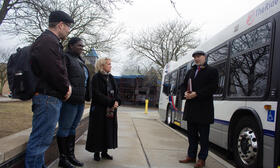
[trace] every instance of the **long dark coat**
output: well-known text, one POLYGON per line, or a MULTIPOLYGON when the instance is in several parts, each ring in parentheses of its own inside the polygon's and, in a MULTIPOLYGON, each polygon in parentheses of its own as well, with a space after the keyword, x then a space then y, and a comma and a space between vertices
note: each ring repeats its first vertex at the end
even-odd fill
POLYGON ((118 95, 118 89, 115 81, 112 75, 109 75, 109 80, 114 90, 114 98, 109 97, 107 94, 107 85, 106 76, 99 72, 93 76, 92 81, 92 99, 90 111, 89 122, 88 132, 86 146, 86 150, 93 152, 99 152, 103 151, 107 149, 113 149, 118 147, 117 138, 118 134, 117 133, 118 128, 117 117, 117 110, 115 110, 113 118, 106 118, 106 108, 113 106, 115 101, 118 101, 119 105, 122 104, 118 95))
POLYGON ((184 94, 187 89, 189 78, 191 78, 192 82, 192 91, 194 91, 197 93, 197 97, 194 98, 189 100, 186 100, 185 105, 184 111, 183 120, 187 120, 188 122, 202 124, 209 124, 214 122, 214 114, 213 95, 217 89, 218 87, 218 82, 219 78, 218 76, 218 72, 216 69, 205 64, 198 73, 196 77, 194 78, 197 67, 196 65, 191 68, 187 73, 182 86, 181 94, 184 95, 184 94))

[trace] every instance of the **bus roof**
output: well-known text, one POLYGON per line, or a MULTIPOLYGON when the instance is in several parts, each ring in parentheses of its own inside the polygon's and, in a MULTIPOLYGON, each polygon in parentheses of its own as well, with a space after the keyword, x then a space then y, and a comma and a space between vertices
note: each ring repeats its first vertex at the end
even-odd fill
MULTIPOLYGON (((215 47, 221 45, 228 40, 244 31, 257 24, 275 14, 280 11, 280 4, 279 0, 267 0, 262 3, 252 10, 233 23, 228 26, 220 32, 215 35, 207 41, 196 48, 195 50, 203 50, 203 51, 207 52, 215 47)), ((192 53, 194 50, 191 50, 188 54, 180 58, 177 62, 171 71, 179 67, 192 59, 192 53)))

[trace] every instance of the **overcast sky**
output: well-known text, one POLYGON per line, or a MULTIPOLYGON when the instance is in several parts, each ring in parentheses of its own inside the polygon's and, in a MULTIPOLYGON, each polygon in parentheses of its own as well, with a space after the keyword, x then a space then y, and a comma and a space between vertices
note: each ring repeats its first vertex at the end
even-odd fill
MULTIPOLYGON (((129 34, 138 32, 154 26, 165 21, 168 21, 176 18, 191 21, 193 25, 201 28, 199 35, 199 37, 202 41, 208 39, 242 16, 264 1, 265 0, 172 0, 175 2, 176 8, 180 16, 176 12, 169 0, 133 0, 132 5, 121 5, 117 11, 115 11, 114 17, 117 23, 123 25, 126 31, 123 37, 127 37, 129 34)), ((119 75, 123 65, 127 59, 126 54, 127 54, 125 49, 119 46, 114 54, 113 61, 113 75, 119 75)), ((19 43, 15 40, 9 39, 1 34, 0 41, 1 45, 13 43, 19 43)))
MULTIPOLYGON (((155 26, 160 23, 174 19, 182 19, 186 20, 191 21, 194 26, 200 27, 199 38, 203 41, 210 38, 217 33, 236 20, 241 17, 261 3, 265 0, 173 0, 176 6, 177 12, 173 7, 170 0, 134 0, 134 3, 131 5, 127 5, 121 6, 120 10, 115 12, 115 18, 117 22, 122 24, 126 29, 126 35, 133 33, 155 26)), ((119 75, 120 69, 127 59, 125 56, 127 54, 125 50, 120 47, 115 54, 117 55, 115 57, 122 56, 122 60, 117 63, 113 64, 113 74, 119 75)))
POLYGON ((131 5, 127 5, 123 6, 120 10, 115 12, 115 17, 117 21, 121 23, 127 27, 127 32, 132 32, 156 25, 159 23, 176 18, 192 21, 194 25, 201 27, 201 33, 203 38, 207 37, 207 39, 224 28, 228 25, 236 20, 264 1, 265 0, 173 0, 176 4, 176 8, 181 17, 179 17, 169 0, 134 0, 134 3, 131 5))

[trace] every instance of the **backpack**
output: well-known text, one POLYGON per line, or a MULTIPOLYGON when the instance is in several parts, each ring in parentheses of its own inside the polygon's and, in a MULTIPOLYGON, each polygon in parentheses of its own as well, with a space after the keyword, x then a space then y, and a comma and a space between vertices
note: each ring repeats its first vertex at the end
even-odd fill
POLYGON ((16 52, 17 53, 12 54, 9 59, 8 61, 7 68, 7 72, 8 82, 11 93, 12 98, 15 98, 23 100, 28 100, 32 98, 35 93, 37 84, 38 84, 39 78, 35 76, 31 68, 31 58, 30 54, 31 46, 26 46, 28 47, 18 48, 16 52))

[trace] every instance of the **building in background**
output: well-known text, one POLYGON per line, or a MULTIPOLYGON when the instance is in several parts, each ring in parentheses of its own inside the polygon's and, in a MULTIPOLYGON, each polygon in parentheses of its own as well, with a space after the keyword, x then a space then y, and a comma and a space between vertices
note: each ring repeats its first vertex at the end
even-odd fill
POLYGON ((87 65, 90 75, 91 79, 93 75, 95 70, 95 64, 97 59, 99 58, 95 50, 94 49, 93 47, 90 52, 86 55, 84 56, 86 67, 87 65))
POLYGON ((90 52, 85 56, 85 58, 90 64, 95 65, 97 59, 99 58, 95 50, 94 49, 93 47, 90 52))
POLYGON ((158 105, 159 95, 159 91, 160 87, 152 82, 147 82, 147 77, 143 75, 124 75, 122 76, 115 76, 116 81, 119 88, 119 94, 122 101, 122 104, 131 105, 144 105, 145 103, 145 99, 149 99, 149 105, 152 106, 157 107, 158 105))

